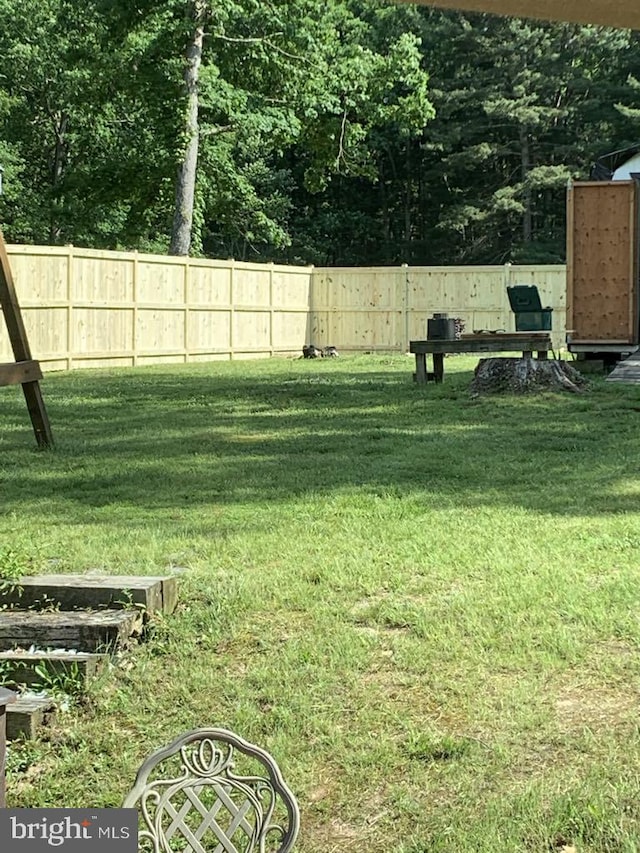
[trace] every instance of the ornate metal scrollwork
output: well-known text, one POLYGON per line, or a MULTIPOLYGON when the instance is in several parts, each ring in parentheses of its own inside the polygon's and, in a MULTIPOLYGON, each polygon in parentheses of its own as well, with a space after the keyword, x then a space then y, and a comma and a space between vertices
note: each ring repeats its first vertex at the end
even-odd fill
POLYGON ((140 807, 143 825, 139 834, 140 849, 152 853, 265 853, 285 853, 291 849, 298 832, 299 816, 295 799, 286 785, 273 758, 263 750, 224 730, 202 730, 188 733, 167 747, 154 753, 141 767, 134 787, 124 805, 140 807), (265 769, 265 775, 236 773, 236 749, 242 761, 265 769), (172 778, 163 778, 160 766, 165 762, 172 766, 172 778), (273 816, 278 810, 282 813, 283 821, 273 816))

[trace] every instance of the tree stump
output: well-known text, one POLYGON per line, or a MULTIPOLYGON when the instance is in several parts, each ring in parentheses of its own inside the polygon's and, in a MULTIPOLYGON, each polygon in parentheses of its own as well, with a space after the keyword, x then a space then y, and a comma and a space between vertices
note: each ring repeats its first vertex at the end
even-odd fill
POLYGON ((509 357, 511 358, 489 358, 481 359, 476 367, 470 389, 473 395, 488 393, 511 393, 515 394, 534 393, 545 391, 569 391, 573 393, 584 393, 588 384, 581 374, 567 362, 558 360, 509 357))

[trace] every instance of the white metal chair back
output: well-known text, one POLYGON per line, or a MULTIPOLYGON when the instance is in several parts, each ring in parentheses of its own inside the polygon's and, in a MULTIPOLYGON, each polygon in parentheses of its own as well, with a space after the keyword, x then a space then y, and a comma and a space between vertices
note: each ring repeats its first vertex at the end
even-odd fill
POLYGON ((139 850, 151 853, 286 853, 292 849, 299 830, 299 810, 294 796, 285 783, 279 768, 270 754, 227 730, 211 728, 191 731, 150 755, 140 767, 134 786, 123 802, 123 807, 140 809, 139 850))

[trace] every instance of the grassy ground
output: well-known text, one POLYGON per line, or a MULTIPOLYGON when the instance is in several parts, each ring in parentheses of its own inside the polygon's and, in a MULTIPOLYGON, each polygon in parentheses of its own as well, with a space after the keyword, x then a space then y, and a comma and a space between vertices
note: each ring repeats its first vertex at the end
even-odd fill
POLYGON ((76 571, 99 567, 115 573, 181 572, 181 606, 175 615, 155 623, 152 637, 98 682, 85 705, 62 715, 48 742, 11 748, 8 798, 12 806, 116 806, 128 788, 142 759, 151 749, 193 726, 219 723, 267 746, 278 758, 303 810, 300 852, 552 851, 575 847, 579 853, 629 853, 640 850, 640 731, 639 724, 640 390, 596 381, 590 394, 471 399, 467 392, 474 360, 450 357, 444 386, 417 387, 411 383, 412 359, 364 356, 327 361, 276 361, 49 375, 43 384, 58 446, 53 453, 36 452, 19 389, 0 389, 0 567, 76 571))

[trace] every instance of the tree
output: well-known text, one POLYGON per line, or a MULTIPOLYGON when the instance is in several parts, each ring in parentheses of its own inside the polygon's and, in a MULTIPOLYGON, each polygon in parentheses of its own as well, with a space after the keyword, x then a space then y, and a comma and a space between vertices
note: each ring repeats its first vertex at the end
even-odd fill
POLYGON ((193 22, 193 32, 186 51, 186 63, 184 78, 187 99, 184 154, 179 165, 176 186, 175 209, 169 254, 178 255, 188 255, 190 250, 197 171, 199 140, 199 124, 198 120, 199 104, 199 80, 204 38, 204 30, 210 11, 206 0, 195 0, 191 5, 190 16, 193 22))
POLYGON ((5 194, 0 200, 0 217, 11 240, 321 263, 491 263, 507 261, 561 261, 564 253, 564 194, 568 176, 587 176, 590 163, 601 153, 637 141, 640 68, 638 36, 627 32, 439 12, 362 0, 275 0, 267 5, 245 0, 88 0, 81 8, 71 0, 0 0, 0 163, 5 169, 5 194))
POLYGON ((432 13, 427 20, 435 20, 427 47, 433 60, 432 93, 438 116, 427 131, 427 148, 433 161, 428 167, 428 179, 437 200, 432 228, 441 238, 435 243, 453 247, 448 257, 467 262, 541 261, 558 262, 564 258, 564 198, 567 179, 585 173, 586 165, 604 141, 614 135, 614 95, 623 76, 622 68, 628 33, 567 25, 556 25, 490 17, 432 13))

